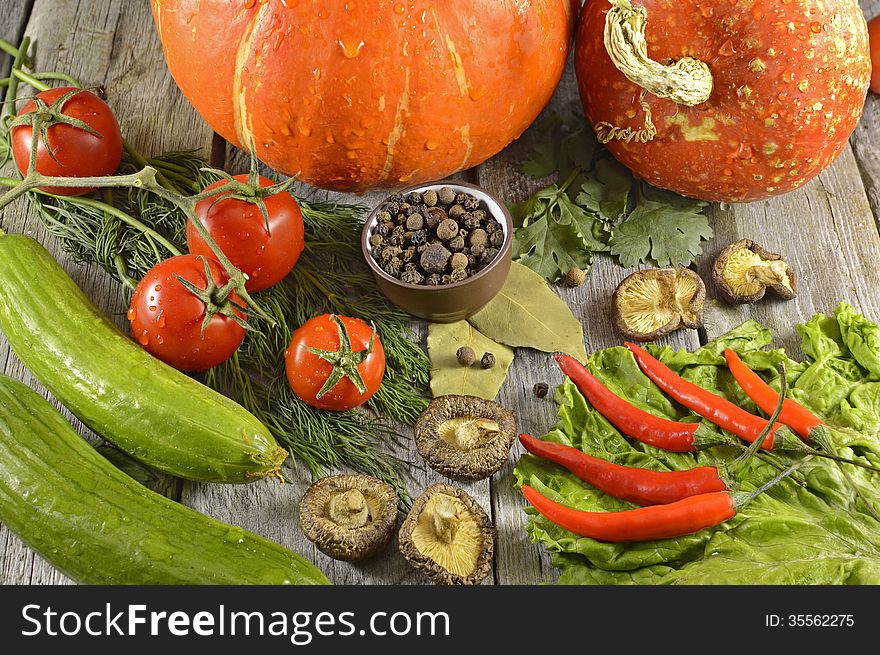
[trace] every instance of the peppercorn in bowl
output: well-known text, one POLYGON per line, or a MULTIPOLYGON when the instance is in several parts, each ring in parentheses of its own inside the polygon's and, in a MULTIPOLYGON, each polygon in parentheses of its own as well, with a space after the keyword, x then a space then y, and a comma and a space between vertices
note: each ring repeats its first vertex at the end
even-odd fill
POLYGON ((484 189, 470 184, 449 182, 416 186, 391 194, 373 210, 366 220, 362 236, 363 253, 380 289, 392 302, 413 315, 435 322, 452 322, 469 317, 491 300, 500 290, 510 271, 513 227, 511 217, 505 205, 484 189))

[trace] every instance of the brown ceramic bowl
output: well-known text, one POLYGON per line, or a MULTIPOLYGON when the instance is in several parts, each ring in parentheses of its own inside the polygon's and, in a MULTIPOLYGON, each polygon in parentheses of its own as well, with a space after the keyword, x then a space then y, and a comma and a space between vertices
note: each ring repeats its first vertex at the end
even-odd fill
POLYGON ((512 259, 512 244, 513 226, 511 217, 504 203, 478 186, 460 182, 443 182, 413 186, 402 190, 402 194, 440 189, 448 186, 459 192, 468 193, 484 202, 488 211, 503 227, 505 238, 498 254, 491 263, 475 275, 461 282, 437 286, 417 285, 403 282, 386 273, 372 257, 369 240, 384 202, 380 203, 367 218, 363 230, 361 244, 364 257, 371 270, 379 288, 390 301, 409 313, 433 322, 448 323, 468 318, 489 302, 501 289, 508 275, 512 259))

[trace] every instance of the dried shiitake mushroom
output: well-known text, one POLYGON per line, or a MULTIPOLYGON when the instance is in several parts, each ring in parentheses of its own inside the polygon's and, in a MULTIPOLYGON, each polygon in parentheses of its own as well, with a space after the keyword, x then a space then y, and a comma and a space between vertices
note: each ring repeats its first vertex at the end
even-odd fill
POLYGON ((398 497, 392 486, 368 475, 336 475, 323 478, 311 485, 300 502, 300 525, 305 535, 322 552, 334 559, 356 561, 375 555, 386 547, 392 538, 398 515, 398 497))
POLYGON ((612 298, 617 329, 632 341, 652 341, 681 328, 697 329, 702 325, 704 300, 706 294, 705 285, 700 277, 690 269, 680 268, 649 269, 637 271, 626 278, 619 284, 612 298))
POLYGON ((794 272, 781 255, 769 252, 753 241, 744 239, 731 244, 722 251, 715 260, 713 268, 713 278, 721 295, 727 302, 735 304, 754 303, 762 298, 768 288, 785 301, 796 297, 796 281, 794 272))
POLYGON ((474 396, 446 395, 435 398, 417 420, 415 428, 415 438, 418 451, 432 469, 452 479, 470 481, 487 478, 500 469, 507 460, 509 451, 516 437, 516 420, 514 412, 493 401, 474 396))
POLYGON ((477 585, 490 573, 494 550, 495 531, 487 514, 474 499, 463 490, 448 484, 434 484, 416 499, 399 532, 399 543, 400 551, 410 564, 424 572, 427 577, 437 584, 460 585, 477 585))

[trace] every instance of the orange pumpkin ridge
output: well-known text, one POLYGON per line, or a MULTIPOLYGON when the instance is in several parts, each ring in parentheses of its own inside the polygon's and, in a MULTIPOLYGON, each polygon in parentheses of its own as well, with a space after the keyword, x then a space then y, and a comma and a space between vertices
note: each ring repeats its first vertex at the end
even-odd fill
POLYGON ((487 160, 524 132, 550 100, 565 68, 574 21, 572 0, 411 0, 396 2, 382 0, 336 3, 310 0, 150 0, 169 70, 184 94, 215 131, 240 148, 253 144, 258 157, 270 167, 322 188, 357 192, 377 188, 394 188, 439 179, 487 160))

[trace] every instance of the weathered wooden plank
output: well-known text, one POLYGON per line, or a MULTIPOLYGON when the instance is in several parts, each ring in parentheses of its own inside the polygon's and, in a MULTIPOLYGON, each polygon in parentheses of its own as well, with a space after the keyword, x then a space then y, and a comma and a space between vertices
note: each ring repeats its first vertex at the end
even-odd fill
POLYGON ((749 318, 754 318, 770 328, 780 344, 792 353, 800 353, 794 325, 810 319, 816 312, 831 312, 839 301, 848 301, 874 320, 880 318, 880 296, 876 293, 880 285, 880 241, 871 208, 851 149, 847 146, 837 161, 817 178, 802 189, 767 201, 734 206, 727 210, 716 210, 714 223, 716 237, 709 252, 699 262, 700 273, 709 283, 709 295, 717 296, 710 272, 712 260, 723 247, 739 238, 751 238, 770 250, 784 255, 798 275, 798 298, 787 302, 771 299, 770 295, 755 305, 731 307, 722 302, 712 302, 707 306, 706 325, 709 338, 720 334, 749 318))
MULTIPOLYGON (((148 3, 132 3, 120 0, 97 3, 83 0, 25 2, 17 0, 11 6, 22 9, 33 3, 33 10, 27 22, 27 32, 37 44, 36 64, 38 68, 64 71, 80 79, 85 85, 103 85, 128 140, 136 147, 148 153, 174 148, 208 148, 211 133, 185 101, 167 77, 158 40, 154 34, 148 3)), ((20 201, 3 212, 4 230, 32 235, 48 247, 90 298, 123 328, 127 299, 119 286, 97 267, 76 265, 45 232, 36 216, 29 211, 26 202, 20 201)), ((7 583, 54 584, 67 580, 22 545, 18 539, 0 526, 0 581, 7 583)), ((9 349, 5 339, 0 334, 0 372, 22 380, 48 397, 48 393, 23 367, 9 349)), ((164 475, 156 489, 176 497, 176 481, 164 475)), ((10 30, 19 19, 7 12, 10 3, 5 3, 3 27, 10 30)), ((67 412, 63 410, 76 429, 93 441, 95 436, 67 412)))
MULTIPOLYGON (((516 443, 507 464, 492 480, 492 500, 493 514, 499 538, 496 560, 496 579, 499 584, 538 584, 555 580, 557 575, 544 548, 530 544, 526 531, 527 517, 522 510, 526 503, 514 488, 513 468, 523 449, 516 443)), ((558 420, 552 390, 562 381, 563 377, 551 355, 527 349, 517 349, 515 362, 499 395, 499 401, 515 410, 519 418, 519 429, 537 435, 544 434, 558 420), (551 392, 543 399, 536 398, 532 388, 539 382, 550 384, 551 392)), ((593 268, 583 287, 572 290, 560 284, 555 290, 565 299, 584 326, 587 352, 622 344, 622 336, 614 329, 611 301, 612 292, 620 282, 633 271, 622 268, 608 255, 600 254, 595 257, 593 268)), ((520 165, 537 137, 534 127, 500 154, 478 169, 479 183, 507 202, 521 202, 543 185, 520 174, 520 165)), ((563 79, 546 111, 569 115, 583 115, 577 90, 573 67, 570 61, 563 79)), ((683 331, 672 335, 665 341, 676 347, 696 347, 699 343, 696 331, 683 331)))

